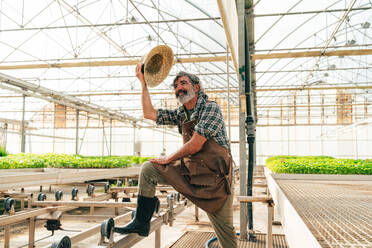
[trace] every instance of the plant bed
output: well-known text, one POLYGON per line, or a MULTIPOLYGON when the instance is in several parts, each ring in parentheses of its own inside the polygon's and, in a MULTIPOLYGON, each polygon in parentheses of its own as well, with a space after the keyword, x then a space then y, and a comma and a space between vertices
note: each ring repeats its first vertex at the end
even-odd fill
POLYGON ((127 156, 82 156, 78 155, 56 154, 52 153, 44 154, 26 154, 23 153, 19 154, 13 154, 2 157, 0 157, 0 169, 9 169, 32 168, 123 168, 131 166, 137 164, 141 164, 149 159, 149 157, 127 156))
POLYGON ((355 175, 372 175, 372 160, 350 159, 339 159, 327 156, 275 156, 267 159, 266 162, 266 166, 274 173, 302 174, 322 174, 355 175))

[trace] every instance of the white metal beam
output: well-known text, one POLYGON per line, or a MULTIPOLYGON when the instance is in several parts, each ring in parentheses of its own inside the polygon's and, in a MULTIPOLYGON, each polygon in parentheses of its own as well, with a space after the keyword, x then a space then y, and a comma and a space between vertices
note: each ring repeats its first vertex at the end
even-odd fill
POLYGON ((239 59, 238 36, 238 16, 237 12, 236 1, 222 0, 217 0, 217 2, 220 13, 224 28, 226 36, 227 41, 230 48, 231 53, 237 77, 239 74, 239 70, 238 63, 239 59))
MULTIPOLYGON (((67 95, 60 92, 56 91, 40 86, 0 73, 0 88, 12 91, 29 96, 60 104, 76 109, 88 112, 94 114, 100 115, 109 119, 117 120, 123 122, 128 122, 137 123, 138 126, 142 128, 151 127, 156 127, 154 123, 146 120, 135 118, 126 114, 115 111, 80 99, 76 97, 67 95)), ((170 134, 174 135, 178 135, 178 133, 172 130, 168 130, 170 134)))

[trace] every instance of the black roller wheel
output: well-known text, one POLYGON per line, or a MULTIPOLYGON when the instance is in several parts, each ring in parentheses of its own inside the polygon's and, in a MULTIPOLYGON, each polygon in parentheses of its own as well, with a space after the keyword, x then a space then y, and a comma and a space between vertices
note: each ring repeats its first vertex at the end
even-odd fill
POLYGON ((126 197, 122 199, 122 202, 131 202, 131 199, 127 197, 126 197))
POLYGON ((57 190, 55 193, 55 197, 56 201, 62 200, 63 196, 63 192, 61 190, 57 190))
POLYGON ((4 208, 6 212, 9 212, 11 210, 12 206, 16 205, 15 204, 15 200, 9 197, 7 197, 4 202, 4 208))
POLYGON ((110 184, 108 183, 107 182, 104 186, 104 192, 107 193, 108 193, 108 192, 110 188, 110 184))
POLYGON ((100 228, 101 236, 103 237, 107 237, 105 238, 110 239, 110 236, 112 232, 111 232, 115 225, 113 218, 110 218, 110 219, 103 221, 101 225, 101 230, 100 228))
POLYGON ((46 199, 46 195, 43 193, 41 191, 38 195, 38 196, 37 200, 40 201, 45 201, 46 199))
POLYGON ((94 192, 95 187, 93 185, 89 185, 87 190, 88 196, 92 196, 94 192))
POLYGON ((72 200, 75 200, 77 197, 78 193, 78 189, 74 187, 72 190, 71 195, 72 193, 72 200))
POLYGON ((71 241, 69 237, 68 236, 64 236, 60 241, 56 242, 53 243, 51 247, 54 248, 71 248, 71 241))

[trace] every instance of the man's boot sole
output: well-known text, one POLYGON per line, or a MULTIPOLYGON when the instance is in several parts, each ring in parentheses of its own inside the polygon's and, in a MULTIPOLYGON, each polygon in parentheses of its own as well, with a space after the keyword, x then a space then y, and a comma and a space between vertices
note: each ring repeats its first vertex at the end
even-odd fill
POLYGON ((141 236, 146 237, 149 235, 149 232, 132 231, 127 231, 121 232, 115 231, 116 233, 123 234, 130 234, 135 233, 141 236))

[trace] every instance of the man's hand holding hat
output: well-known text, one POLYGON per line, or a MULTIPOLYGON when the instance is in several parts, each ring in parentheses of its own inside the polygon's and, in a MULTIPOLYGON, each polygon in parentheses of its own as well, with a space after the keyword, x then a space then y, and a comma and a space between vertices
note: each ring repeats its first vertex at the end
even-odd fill
POLYGON ((141 70, 143 64, 142 63, 138 63, 135 70, 136 74, 136 76, 140 81, 142 85, 142 87, 145 87, 146 86, 146 82, 144 76, 144 75, 141 70))

